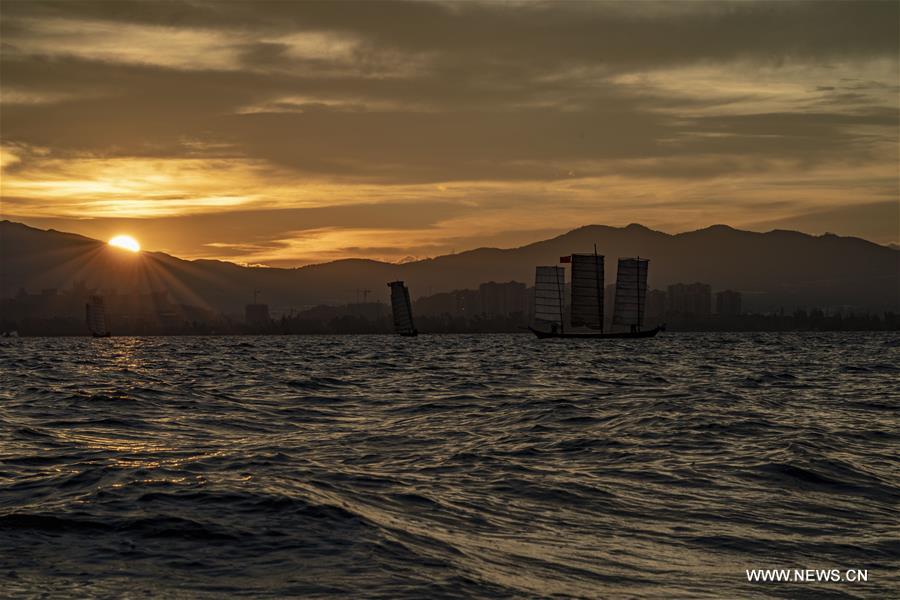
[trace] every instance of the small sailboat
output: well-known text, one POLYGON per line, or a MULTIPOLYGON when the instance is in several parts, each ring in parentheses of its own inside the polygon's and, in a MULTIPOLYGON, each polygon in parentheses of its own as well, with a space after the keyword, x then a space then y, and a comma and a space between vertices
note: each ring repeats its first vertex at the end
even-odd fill
POLYGON ((91 295, 86 306, 86 320, 87 326, 93 337, 110 337, 111 334, 108 326, 104 300, 102 296, 98 295, 91 295))
POLYGON ((603 297, 604 257, 597 255, 596 248, 594 254, 575 254, 561 258, 561 262, 572 264, 570 328, 565 330, 564 307, 565 276, 563 267, 551 266, 536 266, 534 295, 535 301, 534 325, 528 328, 539 338, 637 338, 654 337, 662 328, 658 327, 645 331, 641 329, 645 307, 648 260, 637 258, 619 258, 618 265, 613 325, 628 325, 629 331, 603 332, 604 301, 603 297))
POLYGON ((387 284, 391 289, 391 300, 395 332, 399 335, 403 336, 412 337, 417 336, 418 332, 414 324, 412 314, 412 308, 408 289, 405 285, 403 281, 395 281, 387 284))

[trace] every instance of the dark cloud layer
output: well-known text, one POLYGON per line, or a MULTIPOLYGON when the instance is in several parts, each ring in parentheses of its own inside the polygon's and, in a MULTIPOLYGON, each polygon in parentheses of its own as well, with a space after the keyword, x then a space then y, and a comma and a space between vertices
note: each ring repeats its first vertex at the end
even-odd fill
MULTIPOLYGON (((747 56, 781 59, 792 56, 836 56, 896 53, 898 4, 882 1, 808 2, 677 3, 659 2, 540 2, 516 4, 464 2, 457 3, 360 1, 354 2, 224 2, 106 1, 80 2, 67 0, 55 2, 7 2, 4 11, 11 29, 17 27, 15 17, 92 19, 115 22, 234 31, 254 30, 270 34, 301 31, 327 31, 357 34, 373 45, 394 48, 404 52, 444 52, 491 61, 530 57, 533 63, 571 62, 575 60, 625 65, 704 60, 726 60, 747 56)), ((258 56, 269 60, 272 56, 264 52, 258 56)))
POLYGON ((2 70, 4 84, 35 93, 55 93, 70 97, 56 102, 4 105, 2 120, 4 141, 47 147, 53 152, 180 156, 197 152, 184 139, 229 145, 233 155, 262 158, 298 171, 399 181, 561 177, 569 161, 714 153, 823 154, 855 141, 852 125, 873 122, 896 126, 896 106, 880 106, 859 115, 769 113, 679 121, 663 111, 679 104, 679 100, 613 84, 613 73, 706 62, 812 60, 895 56, 897 44, 897 4, 888 2, 689 4, 678 10, 669 4, 550 3, 513 6, 475 3, 161 2, 6 2, 2 11, 5 43, 2 70), (238 51, 234 69, 177 69, 57 54, 48 46, 42 52, 23 51, 49 18, 73 23, 98 21, 213 31, 238 51), (326 38, 322 56, 290 57, 290 45, 264 40, 303 32, 352 37, 348 56, 329 54, 326 38), (688 135, 697 131, 732 135, 729 140, 699 140, 688 135), (396 62, 402 75, 390 75, 390 59, 396 62))

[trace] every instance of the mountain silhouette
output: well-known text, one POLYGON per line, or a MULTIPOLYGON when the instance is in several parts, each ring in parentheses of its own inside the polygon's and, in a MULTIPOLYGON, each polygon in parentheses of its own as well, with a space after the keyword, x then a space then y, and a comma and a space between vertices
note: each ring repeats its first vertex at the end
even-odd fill
POLYGON ((576 252, 592 252, 595 244, 599 253, 606 256, 606 283, 614 282, 617 256, 640 256, 650 259, 649 288, 664 288, 671 283, 702 281, 717 289, 741 290, 747 310, 764 311, 798 307, 850 307, 861 310, 900 310, 900 251, 861 239, 831 235, 813 236, 793 231, 748 232, 718 225, 695 231, 671 235, 634 224, 621 228, 596 225, 584 226, 554 238, 511 249, 483 248, 429 259, 393 264, 371 260, 349 259, 291 269, 241 266, 217 260, 184 260, 159 252, 130 253, 76 234, 34 228, 4 220, 0 224, 0 296, 10 297, 23 288, 32 293, 49 288, 70 288, 77 280, 100 290, 165 290, 178 302, 214 309, 229 314, 239 314, 259 289, 259 299, 277 310, 320 304, 341 304, 356 301, 358 289, 371 289, 370 300, 388 301, 387 281, 406 280, 414 298, 459 289, 475 289, 482 282, 515 280, 532 284, 535 265, 556 265, 559 257, 576 252))

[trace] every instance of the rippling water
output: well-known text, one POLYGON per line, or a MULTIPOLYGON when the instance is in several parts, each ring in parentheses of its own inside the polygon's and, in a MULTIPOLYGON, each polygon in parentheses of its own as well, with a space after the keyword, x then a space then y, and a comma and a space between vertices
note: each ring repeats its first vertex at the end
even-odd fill
POLYGON ((10 339, 0 341, 0 589, 11 595, 152 596, 534 597, 554 594, 593 597, 896 596, 900 587, 900 402, 897 390, 900 342, 895 334, 665 334, 644 341, 539 341, 526 335, 424 336, 412 340, 386 336, 215 338, 10 339), (748 583, 745 568, 868 568, 868 583, 790 584, 748 583))

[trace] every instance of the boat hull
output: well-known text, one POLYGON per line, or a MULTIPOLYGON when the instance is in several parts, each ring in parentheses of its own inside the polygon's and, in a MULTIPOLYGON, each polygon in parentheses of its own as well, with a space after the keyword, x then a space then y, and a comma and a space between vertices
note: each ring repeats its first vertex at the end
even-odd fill
POLYGON ((648 338, 653 337, 662 329, 661 325, 649 330, 633 332, 616 332, 612 333, 588 332, 549 332, 537 330, 529 326, 528 329, 540 339, 553 338, 586 339, 617 339, 648 338))

